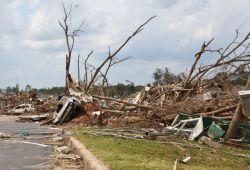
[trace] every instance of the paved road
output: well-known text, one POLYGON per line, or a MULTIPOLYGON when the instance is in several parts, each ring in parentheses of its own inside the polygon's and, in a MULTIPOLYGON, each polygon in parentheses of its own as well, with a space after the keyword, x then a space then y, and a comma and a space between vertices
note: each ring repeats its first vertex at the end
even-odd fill
POLYGON ((53 169, 53 161, 50 156, 53 151, 53 147, 45 144, 48 139, 50 139, 53 133, 56 133, 56 130, 47 127, 41 126, 37 123, 19 123, 15 122, 15 117, 10 117, 0 116, 0 132, 16 137, 7 140, 5 139, 0 139, 0 170, 29 170, 36 169, 34 170, 41 169, 41 170, 48 169, 53 169))

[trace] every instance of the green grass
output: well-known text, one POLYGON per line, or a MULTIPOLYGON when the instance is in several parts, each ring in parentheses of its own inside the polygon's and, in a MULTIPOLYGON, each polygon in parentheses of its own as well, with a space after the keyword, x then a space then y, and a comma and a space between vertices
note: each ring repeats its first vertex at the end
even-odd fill
MULTIPOLYGON (((181 160, 185 157, 186 153, 191 156, 191 160, 186 164, 178 162, 177 169, 190 170, 224 169, 227 170, 245 170, 250 169, 250 159, 231 155, 223 152, 245 153, 249 155, 250 152, 245 150, 237 149, 232 150, 229 148, 224 147, 221 151, 210 148, 204 148, 201 150, 192 144, 199 144, 196 142, 192 142, 188 141, 192 146, 183 146, 179 147, 173 144, 168 143, 168 144, 139 140, 121 139, 109 136, 94 136, 85 132, 94 131, 98 131, 98 129, 80 128, 82 129, 77 130, 76 136, 97 158, 101 160, 112 169, 118 170, 153 169, 173 169, 174 163, 176 159, 181 160)), ((186 144, 183 140, 179 139, 178 138, 178 142, 186 144)), ((207 147, 203 145, 202 147, 207 147)))

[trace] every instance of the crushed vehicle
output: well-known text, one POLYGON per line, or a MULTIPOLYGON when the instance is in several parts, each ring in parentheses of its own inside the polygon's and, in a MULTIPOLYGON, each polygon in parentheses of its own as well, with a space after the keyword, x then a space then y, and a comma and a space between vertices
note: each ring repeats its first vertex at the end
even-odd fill
POLYGON ((54 117, 53 124, 60 124, 69 122, 71 120, 76 117, 84 110, 82 105, 81 104, 80 100, 75 97, 71 97, 63 96, 60 100, 57 105, 57 109, 56 110, 54 113, 54 117))
POLYGON ((12 109, 8 110, 8 113, 20 114, 23 113, 34 112, 35 110, 34 106, 31 104, 21 104, 17 106, 12 109))

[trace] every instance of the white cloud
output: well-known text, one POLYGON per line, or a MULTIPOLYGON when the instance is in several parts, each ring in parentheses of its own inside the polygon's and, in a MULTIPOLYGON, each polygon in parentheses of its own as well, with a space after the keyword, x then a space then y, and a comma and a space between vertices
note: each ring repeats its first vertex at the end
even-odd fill
MULTIPOLYGON (((249 0, 223 0, 219 1, 209 0, 204 1, 196 0, 188 0, 184 1, 178 0, 150 0, 146 1, 142 0, 94 0, 90 1, 86 0, 67 0, 64 5, 68 8, 72 3, 79 5, 72 13, 71 23, 73 27, 77 26, 84 18, 85 23, 84 32, 76 39, 76 43, 74 56, 79 53, 83 56, 87 55, 89 51, 94 50, 94 54, 91 60, 96 66, 107 55, 107 48, 109 45, 113 51, 141 24, 147 20, 150 16, 157 15, 155 19, 146 26, 144 30, 131 41, 121 52, 118 56, 133 56, 132 60, 123 63, 115 68, 110 74, 111 83, 128 79, 140 83, 151 81, 151 74, 154 68, 167 66, 174 72, 184 71, 192 61, 193 54, 199 49, 202 42, 207 40, 211 37, 215 37, 215 44, 221 47, 226 41, 234 36, 234 30, 243 25, 242 34, 249 31, 249 19, 250 13, 248 7, 250 4, 249 0)), ((60 0, 53 1, 49 0, 16 0, 8 1, 0 0, 0 18, 1 22, 0 33, 0 76, 2 77, 0 87, 4 87, 16 80, 18 78, 24 82, 28 82, 37 86, 63 85, 64 69, 64 57, 66 52, 64 35, 58 24, 58 19, 62 19, 63 13, 60 0), (10 73, 10 77, 6 76, 5 72, 10 73), (22 75, 28 73, 28 77, 22 75), (50 75, 48 79, 46 75, 50 75)), ((75 57, 73 56, 72 67, 72 72, 75 73, 75 57)))
POLYGON ((213 25, 212 23, 208 23, 204 28, 201 28, 195 31, 195 37, 202 40, 211 38, 212 37, 213 29, 213 25))

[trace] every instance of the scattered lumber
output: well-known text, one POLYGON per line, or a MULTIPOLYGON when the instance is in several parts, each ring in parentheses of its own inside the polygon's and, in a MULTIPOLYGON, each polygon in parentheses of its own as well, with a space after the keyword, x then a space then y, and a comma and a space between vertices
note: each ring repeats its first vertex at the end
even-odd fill
POLYGON ((97 95, 93 95, 94 99, 95 98, 106 100, 109 100, 114 101, 120 103, 122 103, 128 105, 136 106, 140 108, 150 109, 159 110, 164 110, 164 108, 156 108, 151 106, 147 106, 138 104, 135 104, 121 100, 107 97, 97 95))

